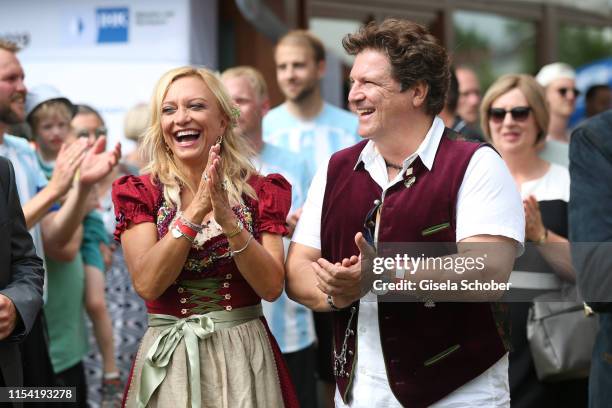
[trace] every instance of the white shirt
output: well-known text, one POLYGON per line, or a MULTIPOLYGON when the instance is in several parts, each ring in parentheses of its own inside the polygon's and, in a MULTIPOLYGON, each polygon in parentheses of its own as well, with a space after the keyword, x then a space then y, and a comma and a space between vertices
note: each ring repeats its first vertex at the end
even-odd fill
POLYGON ((555 163, 551 162, 550 167, 544 176, 534 180, 523 182, 521 186, 521 195, 524 199, 533 194, 537 201, 561 200, 569 203, 570 195, 570 175, 567 168, 555 163))
MULTIPOLYGON (((522 243, 524 239, 524 216, 521 198, 508 169, 502 159, 493 149, 485 147, 477 150, 471 158, 458 193, 456 213, 456 240, 483 234, 505 236, 522 243)), ((387 379, 378 327, 378 306, 373 294, 369 293, 360 302, 358 322, 357 364, 353 379, 351 408, 401 407, 392 393, 387 379)), ((433 407, 509 407, 508 362, 506 355, 485 372, 436 403, 433 407)), ((393 181, 389 182, 384 158, 377 151, 373 142, 369 141, 361 152, 359 159, 374 181, 383 188, 383 196, 390 187, 402 180, 401 174, 418 156, 427 168, 431 170, 444 129, 442 120, 436 117, 425 138, 415 153, 404 160, 403 169, 393 181)), ((320 233, 321 212, 327 177, 327 163, 318 170, 311 185, 303 211, 292 240, 298 243, 321 250, 320 233)), ((335 406, 346 407, 336 390, 335 406)))

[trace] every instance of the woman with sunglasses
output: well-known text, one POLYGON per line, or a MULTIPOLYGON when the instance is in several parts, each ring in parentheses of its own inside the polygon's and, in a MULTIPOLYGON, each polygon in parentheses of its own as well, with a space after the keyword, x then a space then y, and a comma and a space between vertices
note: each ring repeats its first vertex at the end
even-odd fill
POLYGON ((151 125, 143 139, 142 147, 149 161, 141 176, 125 176, 113 183, 113 201, 118 221, 115 238, 120 238, 135 290, 146 300, 149 324, 136 357, 125 400, 126 407, 297 407, 297 400, 279 349, 267 326, 262 310, 261 298, 272 301, 282 293, 285 275, 282 236, 288 233, 285 220, 291 204, 291 187, 282 176, 275 174, 264 177, 258 175, 249 160, 250 153, 246 140, 233 131, 239 114, 222 84, 215 74, 203 68, 183 67, 166 72, 157 83, 151 105, 151 125))
MULTIPOLYGON (((543 159, 538 155, 539 147, 544 141, 549 120, 549 113, 543 90, 533 77, 523 74, 504 75, 491 85, 484 97, 481 106, 481 123, 484 134, 495 147, 505 161, 523 198, 525 217, 525 240, 539 245, 534 252, 537 259, 541 259, 545 269, 565 281, 574 283, 575 275, 571 266, 569 246, 567 238, 567 204, 569 200, 569 174, 566 168, 543 159), (546 243, 554 243, 554 245, 542 245, 546 243)), ((509 375, 512 407, 586 407, 587 379, 571 380, 554 383, 545 383, 538 381, 526 334, 527 318, 531 302, 509 303, 512 350, 510 354, 509 375)), ((522 282, 513 282, 514 296, 528 297, 539 293, 533 283, 539 270, 524 277, 522 282)), ((523 259, 530 254, 531 245, 529 245, 523 259)), ((521 268, 517 263, 514 270, 521 268)))

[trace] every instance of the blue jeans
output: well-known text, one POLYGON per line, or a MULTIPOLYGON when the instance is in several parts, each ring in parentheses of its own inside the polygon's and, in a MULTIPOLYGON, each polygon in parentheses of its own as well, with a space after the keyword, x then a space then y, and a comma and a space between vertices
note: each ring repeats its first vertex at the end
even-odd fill
POLYGON ((593 350, 589 383, 589 408, 597 408, 612 407, 612 313, 603 313, 599 315, 600 323, 600 327, 593 350))

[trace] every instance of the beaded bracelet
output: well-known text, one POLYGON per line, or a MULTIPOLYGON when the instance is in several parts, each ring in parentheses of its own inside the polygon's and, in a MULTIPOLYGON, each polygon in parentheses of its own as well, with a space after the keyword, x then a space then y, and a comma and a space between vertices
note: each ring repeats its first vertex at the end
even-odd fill
POLYGON ((185 225, 191 228, 197 232, 200 233, 205 226, 200 224, 196 224, 192 222, 185 217, 181 211, 180 210, 177 214, 177 218, 185 225))

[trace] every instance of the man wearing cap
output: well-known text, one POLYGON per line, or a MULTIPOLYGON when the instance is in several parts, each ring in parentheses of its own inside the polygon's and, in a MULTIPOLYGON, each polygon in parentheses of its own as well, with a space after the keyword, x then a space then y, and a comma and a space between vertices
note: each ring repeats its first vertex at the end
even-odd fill
MULTIPOLYGON (((16 185, 21 199, 26 224, 33 238, 37 253, 42 259, 47 254, 47 259, 66 260, 73 259, 76 255, 79 247, 75 233, 80 225, 78 214, 84 212, 88 194, 94 184, 108 173, 116 163, 120 154, 119 146, 108 152, 104 152, 104 140, 100 141, 87 151, 87 143, 83 141, 61 148, 52 178, 48 182, 38 165, 35 153, 30 147, 27 141, 5 133, 8 126, 22 122, 25 117, 26 88, 23 81, 24 77, 23 69, 16 56, 18 49, 13 43, 0 40, 0 155, 11 160, 15 168, 16 185), (56 202, 70 190, 61 208, 56 208, 56 202), (80 173, 79 182, 72 182, 78 168, 80 173)), ((44 341, 43 326, 39 318, 30 333, 22 345, 22 349, 27 351, 24 355, 24 363, 33 365, 25 367, 26 385, 50 385, 45 375, 44 360, 49 361, 44 341)))
POLYGON ((548 132, 546 138, 546 144, 540 154, 543 159, 568 167, 569 163, 569 150, 568 145, 570 132, 568 126, 570 118, 575 109, 577 96, 580 94, 575 83, 575 71, 570 65, 561 62, 557 62, 545 66, 541 68, 536 77, 539 84, 545 88, 546 97, 550 110, 550 118, 548 132))

